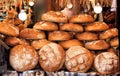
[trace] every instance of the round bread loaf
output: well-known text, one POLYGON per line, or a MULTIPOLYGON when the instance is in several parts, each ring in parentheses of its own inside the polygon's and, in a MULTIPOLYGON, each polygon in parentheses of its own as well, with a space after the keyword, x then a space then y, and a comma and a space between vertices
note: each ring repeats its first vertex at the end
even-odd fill
POLYGON ((68 17, 64 14, 62 12, 58 12, 57 10, 57 12, 53 11, 50 11, 45 13, 41 16, 41 20, 45 21, 56 22, 60 22, 64 23, 68 22, 68 17))
POLYGON ((83 46, 83 43, 80 41, 76 39, 71 39, 73 40, 62 41, 58 43, 65 49, 68 49, 73 46, 83 46))
POLYGON ((98 38, 97 34, 90 32, 82 32, 84 33, 80 33, 76 35, 76 38, 79 40, 89 40, 87 41, 92 40, 98 40, 98 38))
POLYGON ((34 48, 30 46, 26 45, 18 45, 14 47, 10 50, 10 54, 9 58, 10 64, 14 70, 15 69, 17 71, 21 72, 35 68, 36 64, 37 66, 38 60, 38 54, 34 48))
POLYGON ((70 40, 71 39, 71 35, 67 32, 61 31, 52 31, 54 32, 49 32, 48 36, 48 40, 53 41, 57 41, 70 40))
POLYGON ((81 23, 94 22, 94 18, 90 15, 86 14, 81 14, 77 15, 74 15, 70 18, 69 22, 76 23, 81 23))
POLYGON ((118 47, 119 45, 119 41, 118 37, 113 38, 110 42, 110 45, 113 47, 118 47))
POLYGON ((45 45, 50 43, 51 42, 45 39, 41 39, 39 40, 35 40, 31 42, 31 46, 32 46, 36 49, 40 49, 45 45))
POLYGON ((83 73, 88 71, 91 66, 93 62, 94 57, 93 56, 93 55, 90 51, 85 48, 81 46, 73 46, 67 50, 66 53, 65 65, 68 70, 72 72, 83 72, 83 73))
POLYGON ((41 22, 37 22, 33 27, 33 29, 43 30, 48 31, 54 31, 58 30, 58 28, 57 24, 51 22, 39 21, 41 22))
POLYGON ((7 37, 5 40, 6 44, 12 46, 21 45, 19 44, 24 45, 29 45, 29 44, 26 40, 15 37, 7 37))
POLYGON ((15 36, 15 37, 19 35, 19 29, 15 26, 13 24, 9 24, 2 22, 0 22, 0 33, 11 36, 15 36))
POLYGON ((64 24, 60 26, 60 30, 67 31, 79 32, 83 32, 84 30, 82 26, 83 25, 78 24, 68 23, 66 24, 64 24))
POLYGON ((96 40, 94 41, 86 42, 85 45, 86 48, 90 50, 104 50, 109 48, 110 47, 109 43, 108 43, 104 40, 96 40))
POLYGON ((46 37, 45 33, 42 31, 41 31, 34 29, 28 28, 26 28, 20 31, 20 38, 27 39, 45 39, 46 37))
POLYGON ((85 31, 103 31, 109 29, 109 26, 104 22, 96 22, 89 24, 85 27, 85 31))
POLYGON ((40 64, 43 69, 43 70, 51 72, 56 71, 57 71, 62 68, 63 65, 65 60, 65 52, 63 48, 58 44, 54 43, 50 43, 44 46, 40 49, 39 54, 40 57, 39 62, 40 64))
POLYGON ((101 39, 106 39, 118 36, 118 29, 116 28, 112 28, 110 29, 109 29, 100 34, 99 37, 101 39))
POLYGON ((105 52, 98 54, 95 58, 94 63, 94 67, 95 65, 96 70, 102 74, 107 74, 116 73, 118 71, 119 65, 119 60, 117 56, 113 53, 109 52, 105 52))

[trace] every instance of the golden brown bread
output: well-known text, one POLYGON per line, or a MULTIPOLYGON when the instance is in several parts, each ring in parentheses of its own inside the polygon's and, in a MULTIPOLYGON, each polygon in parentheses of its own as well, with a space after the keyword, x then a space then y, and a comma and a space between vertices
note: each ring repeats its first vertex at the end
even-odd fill
POLYGON ((96 33, 88 32, 82 32, 84 33, 80 33, 76 35, 76 38, 79 40, 98 40, 98 37, 96 33))
POLYGON ((58 12, 52 11, 50 11, 45 13, 41 16, 41 20, 45 21, 56 22, 64 22, 62 23, 66 22, 64 23, 68 22, 68 17, 64 14, 62 12, 56 11, 58 12))
POLYGON ((31 46, 32 46, 36 49, 40 49, 45 45, 50 43, 51 42, 45 39, 41 39, 39 40, 35 40, 31 42, 31 46))
POLYGON ((57 24, 51 22, 41 21, 36 23, 35 24, 33 27, 33 29, 43 30, 48 31, 54 31, 58 30, 58 28, 57 24))
POLYGON ((94 22, 94 18, 90 15, 86 14, 81 14, 77 15, 74 15, 70 18, 69 22, 76 23, 81 23, 94 22))
POLYGON ((110 42, 110 45, 113 47, 118 47, 119 45, 119 41, 118 37, 113 38, 110 42))
POLYGON ((110 29, 109 29, 101 33, 99 36, 100 39, 106 39, 118 36, 118 29, 116 28, 112 28, 110 29))
POLYGON ((61 31, 52 31, 54 32, 49 32, 48 36, 48 40, 53 41, 60 41, 67 40, 71 39, 71 35, 67 32, 61 31))
POLYGON ((21 45, 19 44, 24 45, 29 45, 29 44, 26 40, 15 37, 7 37, 5 40, 6 44, 12 46, 21 45))
POLYGON ((68 70, 72 72, 80 72, 84 73, 88 71, 90 68, 93 62, 93 60, 94 58, 92 53, 87 49, 81 46, 73 46, 67 50, 66 53, 65 65, 68 70))
POLYGON ((113 53, 117 55, 118 54, 116 49, 112 48, 110 48, 106 50, 108 51, 106 52, 110 52, 113 53))
POLYGON ((109 74, 113 73, 114 74, 118 71, 119 65, 119 60, 118 55, 117 57, 114 53, 108 52, 104 52, 99 54, 95 57, 94 64, 94 65, 97 71, 102 74, 109 74))
POLYGON ((43 69, 44 70, 50 72, 57 71, 61 69, 64 63, 65 59, 65 52, 63 48, 58 44, 54 43, 50 43, 44 46, 40 49, 39 54, 40 57, 39 62, 41 66, 43 69))
POLYGON ((45 33, 42 31, 41 31, 34 29, 30 28, 26 28, 20 31, 20 38, 27 39, 45 39, 46 37, 45 33))
POLYGON ((109 43, 108 43, 104 40, 96 40, 94 41, 86 42, 85 45, 86 48, 90 50, 104 50, 109 48, 110 47, 109 43))
POLYGON ((85 31, 103 31, 109 29, 109 26, 104 22, 99 22, 101 21, 97 22, 96 22, 89 24, 85 27, 85 31))
POLYGON ((83 43, 80 41, 76 39, 70 39, 72 40, 62 41, 58 43, 65 49, 68 49, 73 46, 83 46, 83 43))
POLYGON ((79 32, 83 32, 84 30, 82 25, 78 24, 71 23, 67 23, 67 24, 60 25, 60 30, 67 31, 79 32))
POLYGON ((11 66, 13 66, 11 67, 17 71, 21 72, 35 68, 36 64, 37 66, 38 60, 38 54, 34 48, 30 46, 26 45, 18 45, 14 47, 10 50, 10 52, 9 61, 11 66))
POLYGON ((11 19, 18 17, 17 16, 17 12, 14 10, 8 10, 7 13, 6 18, 11 19))
POLYGON ((4 23, 17 25, 22 24, 22 21, 20 19, 16 18, 14 19, 7 19, 3 20, 4 23))
POLYGON ((19 28, 13 25, 14 24, 9 24, 1 22, 0 23, 0 33, 11 36, 18 36, 19 34, 19 28))

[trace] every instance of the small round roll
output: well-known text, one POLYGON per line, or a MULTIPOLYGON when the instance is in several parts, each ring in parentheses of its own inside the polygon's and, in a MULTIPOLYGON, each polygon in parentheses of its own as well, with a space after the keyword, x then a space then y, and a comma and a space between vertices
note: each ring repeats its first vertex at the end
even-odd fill
POLYGON ((45 45, 49 44, 51 42, 45 39, 41 39, 39 40, 35 40, 31 42, 31 46, 32 46, 36 49, 40 49, 45 45))
POLYGON ((79 32, 83 32, 84 31, 83 26, 79 24, 67 23, 68 24, 64 24, 60 26, 60 30, 67 31, 79 32))
POLYGON ((104 40, 96 40, 94 41, 86 42, 85 45, 86 48, 90 50, 104 50, 109 48, 110 47, 109 43, 108 43, 104 40))
POLYGON ((48 36, 48 40, 53 41, 57 41, 70 40, 71 39, 71 35, 67 32, 61 31, 52 31, 54 32, 49 32, 48 36))
POLYGON ((65 49, 68 49, 73 46, 83 46, 83 43, 76 39, 71 39, 73 40, 62 41, 58 43, 65 49))
POLYGON ((94 22, 94 18, 90 15, 86 14, 81 14, 77 15, 74 15, 70 18, 69 22, 76 23, 81 23, 94 22))
POLYGON ((12 46, 21 45, 19 44, 24 45, 29 45, 29 44, 26 40, 15 37, 7 37, 5 40, 6 44, 12 46))
POLYGON ((84 33, 77 34, 76 37, 78 40, 88 40, 86 41, 93 40, 98 40, 98 38, 97 34, 90 32, 82 32, 84 33))
POLYGON ((112 28, 110 29, 109 29, 100 34, 99 37, 101 39, 106 39, 118 36, 118 29, 116 28, 112 28))
POLYGON ((0 22, 0 33, 11 36, 13 36, 17 37, 19 34, 19 28, 18 28, 12 24, 8 24, 3 22, 0 22))
POLYGON ((39 62, 44 71, 52 72, 57 71, 61 69, 64 63, 65 59, 65 52, 63 48, 58 44, 54 43, 50 43, 44 46, 40 49, 39 53, 40 59, 39 57, 39 62))
POLYGON ((57 24, 51 22, 39 21, 41 22, 37 22, 33 27, 33 29, 35 29, 47 31, 54 31, 58 30, 58 28, 57 24))
POLYGON ((57 10, 57 12, 53 11, 50 11, 45 13, 41 16, 41 20, 46 21, 55 22, 59 22, 60 24, 60 22, 64 23, 68 22, 68 17, 64 14, 62 12, 58 12, 57 10))
POLYGON ((114 74, 118 71, 119 65, 119 60, 118 55, 117 57, 114 53, 108 52, 104 52, 102 53, 101 53, 96 56, 94 61, 94 65, 97 71, 102 74, 109 74, 114 73, 114 74))
POLYGON ((66 53, 65 66, 69 71, 74 72, 80 72, 84 73, 88 71, 90 68, 93 62, 94 56, 93 58, 94 55, 87 49, 81 46, 73 46, 67 50, 66 53))
POLYGON ((117 36, 116 38, 114 38, 110 41, 110 45, 113 47, 118 47, 119 45, 119 40, 117 36))
POLYGON ((14 47, 10 50, 10 54, 9 58, 10 64, 14 70, 15 69, 17 71, 21 72, 35 68, 35 67, 38 63, 38 54, 34 48, 30 46, 26 45, 18 45, 14 47))
POLYGON ((89 24, 85 27, 85 31, 104 31, 110 28, 109 27, 105 22, 95 22, 90 24, 89 24))
POLYGON ((28 28, 26 28, 20 31, 20 38, 27 39, 45 39, 46 37, 45 33, 42 31, 41 31, 34 29, 28 28))
POLYGON ((113 48, 109 48, 108 50, 107 48, 107 52, 109 52, 113 53, 117 55, 118 54, 117 50, 113 48))

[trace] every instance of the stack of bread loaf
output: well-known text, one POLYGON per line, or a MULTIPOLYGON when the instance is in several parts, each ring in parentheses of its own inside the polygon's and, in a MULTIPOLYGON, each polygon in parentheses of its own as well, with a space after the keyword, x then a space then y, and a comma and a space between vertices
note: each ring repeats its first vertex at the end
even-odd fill
POLYGON ((109 74, 118 72, 119 66, 119 60, 115 47, 119 47, 118 34, 118 29, 116 28, 109 28, 109 26, 104 22, 97 21, 95 22, 92 16, 87 14, 81 14, 72 16, 69 20, 66 15, 62 14, 64 13, 51 11, 50 12, 44 13, 41 17, 41 21, 37 22, 33 27, 34 28, 26 28, 19 31, 19 29, 11 24, 7 24, 3 22, 0 23, 0 33, 7 35, 5 39, 5 41, 8 45, 14 47, 10 49, 10 55, 9 60, 12 67, 17 71, 24 71, 32 69, 39 63, 41 67, 44 71, 48 71, 52 72, 54 71, 58 71, 63 68, 61 67, 66 67, 67 70, 71 72, 80 72, 85 73, 93 67, 95 68, 97 72, 104 74, 109 74))

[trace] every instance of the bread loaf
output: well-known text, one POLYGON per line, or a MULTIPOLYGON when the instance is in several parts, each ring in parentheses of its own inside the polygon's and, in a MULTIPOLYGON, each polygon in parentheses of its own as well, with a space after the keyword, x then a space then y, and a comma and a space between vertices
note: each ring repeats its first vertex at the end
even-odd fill
POLYGON ((26 45, 18 45, 14 47, 10 50, 10 54, 9 58, 10 64, 14 70, 15 69, 17 71, 21 72, 35 68, 36 64, 37 66, 38 60, 38 54, 34 48, 30 46, 26 45))

